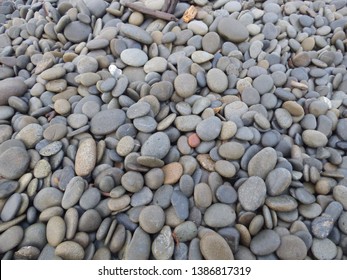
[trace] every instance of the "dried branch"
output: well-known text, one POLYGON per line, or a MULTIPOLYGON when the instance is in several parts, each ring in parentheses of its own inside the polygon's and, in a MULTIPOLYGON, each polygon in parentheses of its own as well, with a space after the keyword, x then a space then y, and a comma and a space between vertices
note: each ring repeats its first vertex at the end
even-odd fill
MULTIPOLYGON (((169 21, 178 21, 178 19, 172 14, 165 12, 154 10, 148 8, 144 6, 142 6, 132 3, 124 3, 124 6, 144 14, 157 18, 169 21)), ((175 1, 177 0, 173 0, 175 1)))

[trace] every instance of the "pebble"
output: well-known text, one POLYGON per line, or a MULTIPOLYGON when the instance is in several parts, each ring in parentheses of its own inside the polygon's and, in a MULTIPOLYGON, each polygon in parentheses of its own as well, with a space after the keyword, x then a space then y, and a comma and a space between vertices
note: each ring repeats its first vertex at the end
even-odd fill
POLYGON ((214 69, 209 70, 206 75, 206 81, 208 86, 211 91, 218 93, 223 93, 228 87, 228 79, 225 73, 221 70, 217 68, 212 68, 214 69))
POLYGON ((205 119, 198 124, 196 128, 196 132, 200 139, 204 141, 211 141, 215 139, 219 136, 222 127, 222 123, 220 119, 214 116, 205 119))
POLYGON ((18 226, 12 226, 1 234, 0 239, 0 253, 3 254, 15 248, 22 241, 24 234, 22 227, 18 226))
POLYGON ((20 97, 24 95, 28 88, 27 86, 22 79, 12 78, 7 78, 0 81, 0 106, 9 104, 8 103, 8 101, 11 96, 15 96, 20 97))
POLYGON ((305 244, 303 240, 300 238, 294 235, 286 235, 281 237, 281 243, 279 247, 276 252, 277 255, 280 259, 285 260, 302 260, 306 257, 307 253, 307 249, 305 244))
POLYGON ((75 161, 75 171, 78 176, 86 176, 90 174, 94 168, 96 163, 97 152, 95 140, 91 138, 87 138, 87 139, 81 141, 77 150, 75 161))
POLYGON ((184 73, 177 76, 174 81, 174 87, 177 94, 183 98, 187 98, 193 95, 195 92, 197 88, 197 81, 193 75, 186 73, 184 73))
POLYGON ((168 226, 164 226, 158 235, 153 241, 151 249, 154 257, 157 260, 169 260, 172 256, 174 252, 174 246, 175 248, 174 240, 172 236, 172 232, 170 227, 168 226))
POLYGON ((261 231, 253 238, 252 239, 250 245, 250 249, 255 255, 262 256, 268 255, 274 252, 280 247, 281 241, 280 236, 273 230, 266 229, 261 231))
POLYGON ((150 236, 140 227, 138 227, 135 231, 130 242, 126 248, 125 250, 124 259, 129 260, 145 260, 149 257, 151 249, 151 243, 150 236))
POLYGON ((55 254, 65 260, 80 260, 84 259, 85 251, 81 245, 76 242, 72 241, 64 241, 57 246, 55 250, 55 254))
POLYGON ((271 171, 270 171, 266 178, 265 182, 267 187, 267 192, 272 196, 276 196, 281 194, 285 192, 290 185, 292 181, 292 176, 290 172, 287 169, 283 168, 277 168, 271 171))
POLYGON ((248 172, 250 176, 257 176, 263 179, 265 179, 269 172, 274 169, 275 166, 277 162, 277 156, 276 152, 273 148, 269 147, 266 147, 253 156, 249 162, 248 167, 248 172))
POLYGON ((121 54, 121 60, 126 64, 130 66, 137 67, 143 66, 148 61, 148 57, 146 53, 139 49, 131 48, 124 50, 121 54))
POLYGON ((144 143, 141 148, 141 155, 145 156, 149 156, 161 159, 165 157, 169 151, 170 147, 170 140, 168 136, 163 132, 159 132, 152 134, 144 143))
POLYGON ((109 109, 111 110, 107 110, 101 111, 94 115, 90 122, 90 129, 93 134, 98 135, 105 135, 115 131, 123 124, 124 124, 126 116, 124 112, 125 111, 123 111, 119 109, 109 109))
POLYGON ((249 37, 249 33, 247 29, 241 22, 230 17, 224 17, 219 21, 217 29, 219 34, 226 39, 234 43, 240 43, 244 41, 249 37), (233 28, 226 28, 229 26, 233 26, 233 28))
POLYGON ((327 144, 328 140, 326 136, 322 132, 314 130, 308 130, 310 129, 303 131, 302 136, 303 142, 308 146, 314 148, 324 147, 327 144))
POLYGON ((65 237, 66 227, 64 220, 64 219, 58 216, 52 216, 54 217, 50 218, 47 224, 46 233, 48 244, 49 244, 54 247, 56 247, 63 241, 65 237))
POLYGON ((242 184, 238 190, 238 197, 241 204, 244 209, 248 211, 254 211, 264 204, 266 196, 266 187, 265 183, 260 177, 256 176, 251 176, 242 184))
POLYGON ((328 238, 322 239, 314 238, 311 250, 315 258, 319 260, 330 260, 334 259, 337 254, 337 248, 335 244, 329 239, 328 238))
POLYGON ((11 147, 14 140, 7 140, 0 145, 0 175, 5 178, 10 180, 17 179, 23 175, 26 171, 29 166, 30 158, 27 152, 23 147, 22 142, 18 142, 22 145, 16 146, 11 147))
POLYGON ((223 237, 218 234, 214 232, 209 232, 204 234, 204 235, 200 240, 200 249, 201 253, 206 260, 233 260, 234 258, 233 252, 231 250, 229 246, 223 237))
POLYGON ((214 227, 219 228, 233 225, 235 222, 236 218, 236 214, 235 212, 229 205, 221 203, 214 203, 214 204, 207 208, 204 214, 204 220, 207 225, 214 228, 214 227))

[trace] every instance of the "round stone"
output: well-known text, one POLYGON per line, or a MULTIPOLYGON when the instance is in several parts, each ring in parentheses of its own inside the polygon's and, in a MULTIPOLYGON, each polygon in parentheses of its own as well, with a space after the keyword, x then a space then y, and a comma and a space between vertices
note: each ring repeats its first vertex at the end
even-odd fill
MULTIPOLYGON (((30 162, 30 158, 27 152, 24 148, 20 147, 12 146, 6 144, 11 142, 6 141, 0 145, 0 151, 2 150, 1 147, 6 147, 6 150, 4 152, 0 152, 0 174, 3 178, 10 179, 17 179, 23 175, 26 171, 28 167, 30 162)), ((12 139, 7 141, 13 141, 12 139)))
POLYGON ((232 178, 236 173, 236 169, 234 165, 230 161, 224 160, 218 160, 215 164, 214 168, 216 172, 217 172, 222 176, 228 178, 232 178))
POLYGON ((223 93, 228 87, 228 79, 225 73, 221 70, 217 68, 212 68, 214 69, 209 70, 207 74, 206 75, 206 80, 207 84, 211 91, 218 93, 223 93))
POLYGON ((223 17, 219 22, 217 28, 219 34, 226 39, 234 43, 240 43, 248 39, 249 35, 249 32, 245 26, 239 21, 231 17, 223 17), (231 25, 234 28, 230 28, 231 25))
POLYGON ((84 258, 85 252, 82 246, 76 242, 72 241, 64 241, 57 246, 55 250, 55 254, 65 260, 81 260, 84 258))
POLYGON ((177 76, 174 81, 174 86, 175 90, 179 96, 184 97, 182 98, 187 98, 195 94, 197 87, 197 81, 193 75, 186 73, 184 73, 177 76))
POLYGON ((63 197, 63 193, 59 190, 55 188, 51 187, 46 187, 48 188, 44 188, 38 192, 34 199, 33 203, 35 208, 41 212, 45 209, 55 206, 60 206, 63 197))
POLYGON ((272 77, 269 75, 267 75, 263 74, 254 79, 253 84, 253 86, 261 95, 271 91, 271 90, 273 87, 274 83, 272 77))
POLYGON ((219 155, 224 158, 228 160, 235 160, 240 159, 243 155, 245 151, 245 149, 243 145, 237 142, 231 141, 232 142, 223 143, 223 144, 219 146, 218 151, 219 155))
POLYGON ((144 156, 149 156, 154 157, 160 159, 164 158, 166 156, 170 149, 170 140, 168 136, 164 133, 162 132, 159 132, 152 134, 144 143, 141 148, 141 154, 144 156))
POLYGON ((26 92, 28 88, 27 86, 22 79, 14 78, 7 78, 0 81, 0 106, 9 104, 8 103, 8 101, 11 96, 16 96, 20 97, 26 92))
POLYGON ((290 186, 292 179, 291 181, 292 176, 290 172, 287 169, 283 168, 277 168, 271 171, 270 171, 267 177, 265 182, 267 187, 267 191, 269 195, 276 196, 281 194, 290 186))
POLYGON ((207 225, 211 227, 225 227, 230 226, 234 224, 236 219, 236 214, 233 208, 226 204, 220 203, 215 203, 206 209, 206 210, 204 214, 204 220, 207 225))
POLYGON ((251 176, 239 187, 238 192, 239 202, 240 200, 241 205, 245 210, 250 211, 254 211, 264 204, 266 195, 266 186, 263 180, 259 177, 255 176, 251 176))
POLYGON ((216 191, 216 198, 221 202, 227 204, 235 203, 237 200, 237 193, 235 189, 231 186, 225 184, 220 186, 219 186, 216 191))
POLYGON ((210 186, 205 183, 198 183, 194 188, 194 196, 195 206, 202 208, 206 208, 210 206, 212 203, 212 192, 210 186))
POLYGON ((22 241, 24 234, 22 227, 18 226, 13 226, 4 231, 0 236, 0 254, 3 254, 15 248, 22 241))
POLYGON ((87 41, 87 39, 90 33, 92 33, 92 30, 90 26, 86 24, 79 21, 73 21, 66 26, 64 30, 64 35, 66 39, 74 43, 79 43, 85 41, 87 41))
POLYGON ((306 257, 307 253, 307 249, 305 244, 303 240, 300 238, 294 235, 286 235, 281 237, 281 243, 279 247, 276 252, 277 255, 280 259, 285 260, 302 260, 306 257))
POLYGON ((94 168, 96 163, 96 158, 97 154, 96 147, 96 143, 94 139, 92 138, 87 138, 80 143, 78 148, 77 150, 75 162, 75 169, 76 175, 81 176, 86 176, 90 174, 94 168))
POLYGON ((217 138, 221 132, 222 124, 221 120, 217 117, 213 116, 206 119, 205 119, 198 124, 196 128, 196 132, 200 139, 204 141, 211 141, 217 138))
POLYGON ((108 110, 100 111, 91 119, 90 124, 90 129, 93 134, 98 135, 105 135, 115 131, 125 122, 126 117, 125 112, 119 109, 110 109, 108 110))
POLYGON ((331 260, 335 258, 337 254, 337 248, 335 244, 329 239, 328 238, 322 239, 314 238, 311 250, 315 258, 319 260, 331 260))
POLYGON ((139 219, 139 223, 142 229, 148 233, 153 234, 158 232, 163 228, 165 221, 165 214, 163 210, 160 206, 156 205, 149 205, 151 206, 146 206, 140 213, 139 219))
POLYGON ((215 232, 212 231, 204 234, 200 241, 200 249, 201 253, 206 260, 233 260, 234 258, 233 254, 228 244, 224 238, 220 235, 215 232))
POLYGON ((144 179, 140 172, 133 171, 128 171, 122 176, 121 181, 122 186, 128 191, 131 192, 135 193, 139 191, 143 188, 144 184, 144 179))
POLYGON ((50 218, 47 224, 46 231, 46 235, 48 243, 52 246, 55 247, 57 246, 64 240, 66 231, 66 226, 63 218, 62 218, 58 216, 53 216, 55 217, 50 218))
POLYGON ((122 138, 121 138, 117 145, 116 149, 117 153, 121 156, 125 156, 132 152, 135 146, 135 142, 133 138, 130 136, 126 136, 122 138))
POLYGON ((260 178, 265 179, 269 172, 274 169, 275 166, 277 162, 277 155, 276 151, 272 148, 270 147, 266 147, 253 156, 249 162, 248 167, 247 169, 250 176, 259 176, 260 178))
POLYGON ((164 184, 172 185, 178 182, 181 177, 183 173, 183 167, 180 163, 176 162, 172 162, 162 167, 162 170, 164 174, 164 184))
POLYGON ((276 251, 280 246, 281 240, 279 235, 273 230, 266 229, 261 231, 257 234, 257 235, 253 237, 250 244, 250 248, 251 250, 255 255, 262 256, 268 255, 276 251))
POLYGON ((302 134, 302 138, 304 143, 308 146, 314 148, 324 147, 327 144, 328 140, 326 136, 322 132, 314 130, 305 130, 302 134))
POLYGON ((130 48, 123 51, 122 52, 120 56, 121 60, 126 64, 130 66, 137 67, 143 66, 148 61, 148 57, 146 53, 143 51, 139 49, 135 48, 130 48))

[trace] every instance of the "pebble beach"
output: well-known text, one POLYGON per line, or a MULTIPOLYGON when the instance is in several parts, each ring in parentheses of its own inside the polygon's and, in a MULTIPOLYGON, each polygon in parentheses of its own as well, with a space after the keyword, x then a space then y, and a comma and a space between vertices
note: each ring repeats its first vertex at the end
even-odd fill
POLYGON ((0 259, 9 260, 347 260, 347 0, 290 1, 176 0, 0 0, 0 259))

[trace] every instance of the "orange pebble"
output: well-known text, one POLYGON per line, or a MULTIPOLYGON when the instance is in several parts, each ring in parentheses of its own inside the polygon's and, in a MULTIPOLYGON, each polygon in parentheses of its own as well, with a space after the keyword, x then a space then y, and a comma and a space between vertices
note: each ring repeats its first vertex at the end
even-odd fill
POLYGON ((195 148, 198 146, 199 146, 200 142, 201 142, 199 136, 195 133, 191 134, 188 138, 188 143, 190 147, 195 148))

